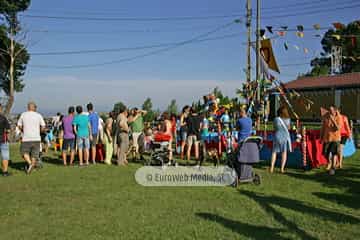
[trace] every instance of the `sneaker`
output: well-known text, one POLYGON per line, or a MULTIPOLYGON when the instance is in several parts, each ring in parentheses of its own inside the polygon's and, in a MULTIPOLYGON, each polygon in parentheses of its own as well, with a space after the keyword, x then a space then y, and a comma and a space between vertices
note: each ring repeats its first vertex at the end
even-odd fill
POLYGON ((27 167, 26 172, 28 174, 30 174, 34 168, 34 165, 31 164, 27 167))
POLYGON ((7 177, 13 175, 8 172, 4 172, 3 171, 2 176, 7 177))

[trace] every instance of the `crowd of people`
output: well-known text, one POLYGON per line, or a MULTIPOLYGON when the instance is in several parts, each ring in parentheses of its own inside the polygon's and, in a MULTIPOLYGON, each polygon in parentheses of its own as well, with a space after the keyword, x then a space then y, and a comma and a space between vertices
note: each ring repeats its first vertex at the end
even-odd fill
MULTIPOLYGON (((216 104, 210 104, 206 107, 206 111, 197 111, 188 105, 184 107, 179 116, 170 116, 166 111, 162 114, 158 125, 145 124, 144 117, 148 112, 136 108, 128 109, 124 106, 120 107, 119 112, 110 112, 104 121, 96 112, 92 103, 87 104, 85 113, 82 106, 70 106, 66 117, 59 113, 52 121, 48 127, 42 116, 37 111, 37 107, 34 102, 30 102, 27 107, 27 111, 21 114, 17 122, 17 126, 21 135, 21 143, 20 152, 27 165, 25 170, 29 174, 37 165, 42 152, 46 152, 48 147, 54 142, 58 144, 61 151, 63 166, 74 165, 75 157, 77 155, 80 167, 85 167, 91 164, 97 164, 97 148, 100 143, 105 149, 104 163, 110 165, 114 163, 120 166, 126 166, 128 162, 127 156, 129 151, 133 151, 136 158, 143 160, 143 155, 151 141, 156 140, 156 135, 164 141, 168 141, 169 165, 178 165, 173 156, 174 149, 188 165, 192 152, 198 165, 201 165, 207 154, 212 154, 206 143, 211 138, 211 134, 221 132, 226 142, 226 152, 234 151, 234 143, 243 141, 254 133, 253 121, 247 114, 246 108, 242 107, 235 112, 230 114, 227 108, 218 108, 216 104), (236 129, 236 135, 232 134, 236 129)), ((335 106, 331 106, 329 111, 323 114, 321 133, 321 140, 324 146, 323 153, 329 161, 328 169, 330 174, 334 174, 337 167, 342 168, 342 149, 346 141, 350 137, 352 131, 348 119, 335 106)), ((273 174, 277 155, 281 153, 281 172, 284 173, 287 159, 287 154, 292 151, 290 135, 290 116, 286 107, 282 106, 277 111, 277 117, 273 120, 274 128, 273 146, 269 171, 273 174)), ((10 158, 8 141, 7 137, 11 127, 5 116, 1 114, 2 108, 0 104, 0 134, 1 138, 0 145, 3 175, 8 176, 8 163, 10 158)))

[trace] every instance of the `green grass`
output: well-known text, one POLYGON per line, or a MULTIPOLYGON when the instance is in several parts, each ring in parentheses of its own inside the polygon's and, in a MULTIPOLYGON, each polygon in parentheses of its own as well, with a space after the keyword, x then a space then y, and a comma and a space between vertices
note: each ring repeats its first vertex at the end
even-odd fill
POLYGON ((262 175, 263 184, 259 186, 242 185, 237 189, 226 187, 160 188, 139 186, 135 181, 134 174, 139 165, 132 164, 128 167, 98 165, 80 169, 76 167, 62 167, 60 162, 51 154, 44 168, 27 176, 20 169, 22 165, 16 144, 12 149, 13 167, 10 169, 14 176, 7 178, 0 178, 0 239, 155 239, 287 239, 360 239, 360 152, 350 159, 345 159, 345 168, 332 177, 320 169, 305 173, 300 170, 291 170, 285 175, 267 173, 265 167, 260 167, 255 170, 262 175))

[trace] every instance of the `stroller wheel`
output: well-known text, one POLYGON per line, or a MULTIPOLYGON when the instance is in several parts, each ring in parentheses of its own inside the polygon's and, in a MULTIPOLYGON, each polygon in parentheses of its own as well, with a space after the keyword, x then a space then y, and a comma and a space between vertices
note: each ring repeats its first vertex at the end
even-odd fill
POLYGON ((259 175, 257 174, 255 174, 253 179, 253 183, 256 185, 260 185, 261 183, 261 179, 259 175))
POLYGON ((232 187, 237 188, 239 185, 239 180, 237 177, 231 185, 232 187))

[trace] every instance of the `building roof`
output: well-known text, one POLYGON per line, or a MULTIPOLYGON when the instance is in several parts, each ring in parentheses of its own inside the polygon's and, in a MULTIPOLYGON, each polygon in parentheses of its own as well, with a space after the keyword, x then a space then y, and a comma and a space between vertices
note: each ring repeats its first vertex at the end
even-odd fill
POLYGON ((305 89, 324 88, 345 87, 360 86, 360 72, 355 72, 357 73, 350 73, 331 76, 306 77, 301 77, 295 80, 289 82, 285 84, 286 88, 291 89, 305 89))

